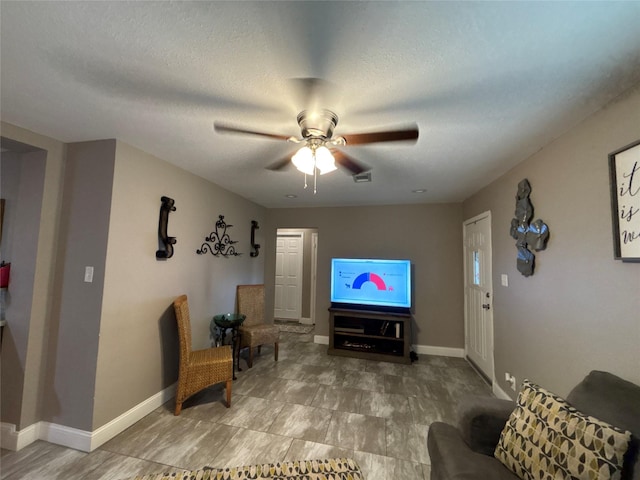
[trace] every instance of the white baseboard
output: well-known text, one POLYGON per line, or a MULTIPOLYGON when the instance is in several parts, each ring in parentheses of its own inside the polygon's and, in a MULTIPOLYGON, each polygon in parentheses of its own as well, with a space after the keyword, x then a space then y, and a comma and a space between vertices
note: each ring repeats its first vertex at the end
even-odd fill
POLYGON ((492 390, 494 394, 497 398, 499 398, 507 400, 513 400, 498 384, 495 380, 492 387, 492 390))
POLYGON ((92 432, 47 422, 39 422, 39 429, 40 433, 38 439, 82 451, 87 452, 91 452, 91 442, 92 432))
POLYGON ((17 451, 38 440, 42 440, 67 447, 87 452, 91 452, 132 425, 175 396, 176 384, 173 384, 144 401, 101 427, 91 432, 42 421, 16 432, 15 425, 2 423, 0 427, 1 439, 1 447, 9 450, 17 451))
POLYGON ((0 423, 0 444, 1 448, 13 451, 17 451, 34 442, 39 439, 39 433, 40 424, 38 423, 29 426, 19 431, 16 430, 16 424, 0 423))
POLYGON ((464 348, 442 347, 438 346, 420 345, 413 345, 414 351, 418 354, 432 355, 449 357, 464 358, 464 348))
POLYGON ((318 344, 329 345, 329 336, 319 335, 314 335, 314 343, 318 344))
POLYGON ((314 324, 311 318, 300 318, 299 321, 300 324, 311 325, 313 325, 314 324))
POLYGON ((177 384, 175 383, 144 401, 118 417, 92 432, 90 450, 91 451, 108 441, 162 405, 175 396, 177 384))

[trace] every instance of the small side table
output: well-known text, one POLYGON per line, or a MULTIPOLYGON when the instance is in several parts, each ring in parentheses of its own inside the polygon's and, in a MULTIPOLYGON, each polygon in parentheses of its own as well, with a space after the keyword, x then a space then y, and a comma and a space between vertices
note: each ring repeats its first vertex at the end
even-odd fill
POLYGON ((233 365, 233 380, 236 380, 235 370, 241 371, 238 363, 236 360, 239 350, 239 344, 240 336, 238 330, 247 316, 243 314, 226 313, 228 314, 223 314, 215 315, 210 325, 211 334, 216 346, 224 345, 225 338, 228 330, 231 330, 233 365))

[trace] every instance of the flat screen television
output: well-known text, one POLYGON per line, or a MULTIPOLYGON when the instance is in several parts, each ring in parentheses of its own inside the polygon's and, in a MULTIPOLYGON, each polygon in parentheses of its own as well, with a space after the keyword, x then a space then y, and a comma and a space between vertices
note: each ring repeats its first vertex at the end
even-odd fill
POLYGON ((331 262, 331 286, 330 291, 332 306, 337 307, 361 308, 372 307, 377 310, 408 312, 411 307, 412 292, 411 285, 411 264, 409 260, 378 259, 361 259, 333 258, 331 262))

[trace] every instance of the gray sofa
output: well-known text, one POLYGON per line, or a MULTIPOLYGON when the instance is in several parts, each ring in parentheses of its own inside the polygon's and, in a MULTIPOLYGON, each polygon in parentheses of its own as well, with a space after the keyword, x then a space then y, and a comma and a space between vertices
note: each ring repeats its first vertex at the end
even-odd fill
MULTIPOLYGON (((427 443, 431 461, 431 480, 461 479, 499 479, 512 480, 517 477, 493 456, 495 448, 498 443, 501 432, 515 406, 514 402, 486 397, 470 397, 463 400, 459 406, 457 426, 439 422, 433 423, 430 427, 427 443)), ((621 480, 640 480, 640 387, 607 372, 592 371, 574 388, 566 398, 569 403, 582 412, 597 418, 632 433, 631 443, 624 460, 621 480)))

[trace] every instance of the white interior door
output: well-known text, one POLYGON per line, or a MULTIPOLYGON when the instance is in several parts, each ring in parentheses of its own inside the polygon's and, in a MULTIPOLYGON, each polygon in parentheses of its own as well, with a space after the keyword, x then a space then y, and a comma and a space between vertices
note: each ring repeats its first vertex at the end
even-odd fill
POLYGON ((303 239, 301 234, 294 234, 290 235, 278 235, 276 246, 276 261, 274 318, 293 319, 299 320, 301 316, 302 292, 303 239))
POLYGON ((465 352, 467 356, 485 375, 492 383, 494 379, 493 334, 493 296, 491 267, 492 263, 491 252, 491 212, 487 212, 464 222, 464 260, 465 280, 464 284, 465 298, 465 352))

